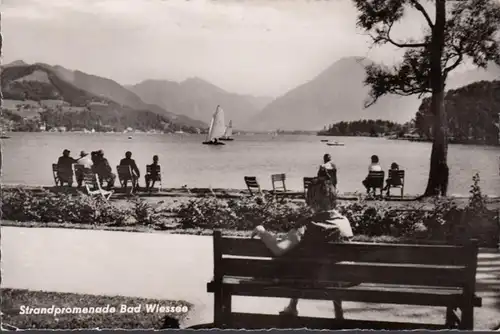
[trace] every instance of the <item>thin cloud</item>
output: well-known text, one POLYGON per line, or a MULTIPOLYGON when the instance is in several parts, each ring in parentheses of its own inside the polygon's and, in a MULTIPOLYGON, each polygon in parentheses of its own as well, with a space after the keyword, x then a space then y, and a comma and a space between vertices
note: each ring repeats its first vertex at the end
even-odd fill
POLYGON ((376 60, 392 58, 393 49, 373 50, 367 53, 369 40, 355 26, 356 12, 350 0, 315 1, 297 0, 254 0, 250 1, 216 0, 3 0, 3 30, 5 37, 5 61, 22 59, 28 62, 45 62, 108 77, 123 83, 132 84, 149 78, 181 81, 187 77, 200 76, 229 91, 262 95, 279 95, 313 77, 341 57, 368 55, 376 60))

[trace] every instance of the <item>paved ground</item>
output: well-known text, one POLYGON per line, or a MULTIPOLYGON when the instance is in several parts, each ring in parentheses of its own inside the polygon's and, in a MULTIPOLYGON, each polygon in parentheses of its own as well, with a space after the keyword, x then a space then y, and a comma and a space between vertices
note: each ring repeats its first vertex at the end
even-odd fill
MULTIPOLYGON (((139 233, 62 229, 2 227, 2 265, 3 287, 62 292, 131 296, 151 298, 180 299, 192 302, 196 306, 185 326, 213 321, 212 296, 206 292, 206 284, 213 276, 212 237, 158 233, 139 233)), ((483 297, 483 307, 476 311, 476 329, 489 329, 500 321, 500 252, 484 252, 480 254, 477 281, 478 294, 483 297)), ((424 317, 438 323, 442 322, 444 311, 421 307, 406 307, 359 303, 345 303, 346 317, 368 319, 404 320, 424 317)), ((283 299, 264 299, 236 297, 233 303, 235 310, 276 314, 287 302, 283 299)), ((330 317, 333 309, 331 303, 319 301, 301 301, 299 307, 302 315, 330 317)))

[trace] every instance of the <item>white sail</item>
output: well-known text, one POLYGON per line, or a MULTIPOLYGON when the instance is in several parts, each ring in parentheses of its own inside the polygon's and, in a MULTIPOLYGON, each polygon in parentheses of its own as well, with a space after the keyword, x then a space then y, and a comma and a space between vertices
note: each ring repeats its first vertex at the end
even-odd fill
POLYGON ((207 141, 211 141, 212 139, 217 138, 218 139, 224 135, 225 131, 225 126, 224 113, 221 107, 217 105, 217 108, 212 118, 209 131, 207 137, 207 141))
POLYGON ((229 124, 226 128, 225 132, 224 137, 228 138, 232 137, 232 119, 229 123, 229 124))

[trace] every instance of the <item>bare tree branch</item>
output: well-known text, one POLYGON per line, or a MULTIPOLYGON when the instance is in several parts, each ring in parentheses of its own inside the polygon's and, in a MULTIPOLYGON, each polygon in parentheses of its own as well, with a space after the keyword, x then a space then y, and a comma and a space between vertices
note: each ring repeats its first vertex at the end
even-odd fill
POLYGON ((394 41, 390 36, 390 33, 392 29, 394 22, 391 22, 388 26, 386 31, 384 32, 380 31, 379 36, 375 38, 375 42, 388 42, 392 44, 397 47, 404 48, 411 48, 426 47, 430 44, 424 42, 418 43, 402 43, 394 41))
POLYGON ((434 28, 434 24, 431 19, 429 15, 425 9, 420 3, 418 0, 410 0, 410 2, 415 8, 416 9, 422 13, 426 20, 430 28, 432 29, 434 28))

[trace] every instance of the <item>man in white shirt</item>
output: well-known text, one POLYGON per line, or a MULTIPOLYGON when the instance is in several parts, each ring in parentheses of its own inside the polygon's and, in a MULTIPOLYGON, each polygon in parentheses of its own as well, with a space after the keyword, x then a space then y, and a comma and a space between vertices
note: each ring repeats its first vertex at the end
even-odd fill
POLYGON ((83 173, 92 169, 93 163, 89 155, 89 154, 84 151, 81 151, 80 156, 75 165, 82 166, 82 169, 79 169, 75 170, 75 175, 77 179, 78 187, 81 187, 83 180, 83 173))
MULTIPOLYGON (((372 155, 371 158, 371 163, 368 167, 368 171, 369 173, 375 171, 382 171, 382 168, 379 163, 379 159, 377 155, 372 155)), ((369 177, 368 179, 368 175, 362 182, 368 193, 371 187, 369 177)))

